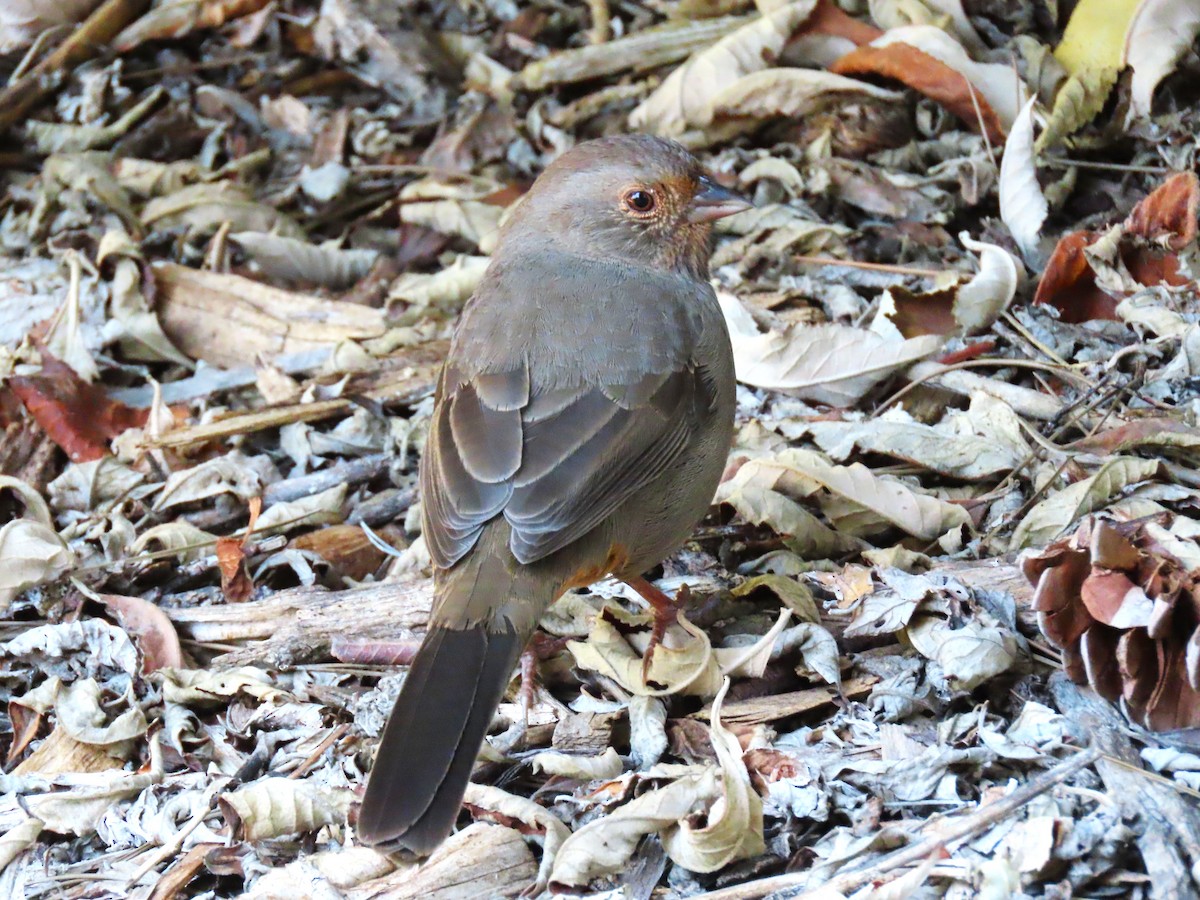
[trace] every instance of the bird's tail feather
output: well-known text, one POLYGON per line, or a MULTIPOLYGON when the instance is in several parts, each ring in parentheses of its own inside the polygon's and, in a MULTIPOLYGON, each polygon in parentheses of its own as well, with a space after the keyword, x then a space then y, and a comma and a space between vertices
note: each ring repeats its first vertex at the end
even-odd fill
POLYGON ((435 626, 429 631, 411 667, 382 737, 358 818, 358 832, 362 841, 388 851, 406 850, 422 855, 431 851, 448 835, 457 817, 474 762, 525 642, 524 637, 509 625, 492 622, 463 629, 435 626))

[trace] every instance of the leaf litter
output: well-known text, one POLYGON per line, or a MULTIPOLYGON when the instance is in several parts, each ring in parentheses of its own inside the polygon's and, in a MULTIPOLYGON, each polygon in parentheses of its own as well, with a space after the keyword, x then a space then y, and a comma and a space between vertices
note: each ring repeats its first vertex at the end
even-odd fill
POLYGON ((713 897, 1184 897, 1200 892, 1200 516, 1200 303, 1197 294, 1197 6, 1189 0, 1053 3, 976 0, 827 0, 390 6, 358 0, 19 3, 0 10, 0 260, 0 686, 0 893, 28 897, 713 897), (482 276, 498 225, 546 163, 578 140, 631 129, 675 136, 699 153, 720 181, 753 195, 757 209, 719 223, 712 275, 731 331, 739 381, 736 445, 712 508, 685 548, 649 575, 691 601, 645 668, 650 619, 624 587, 607 582, 567 594, 543 619, 534 680, 514 681, 479 762, 457 831, 422 868, 357 845, 355 814, 376 738, 427 622, 432 592, 415 488, 436 373, 458 312, 482 276))

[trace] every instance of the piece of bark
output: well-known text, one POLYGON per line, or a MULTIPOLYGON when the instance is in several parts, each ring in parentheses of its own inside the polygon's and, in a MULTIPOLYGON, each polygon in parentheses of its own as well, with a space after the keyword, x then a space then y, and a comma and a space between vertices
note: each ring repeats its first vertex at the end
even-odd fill
POLYGON ((347 900, 479 900, 516 896, 536 881, 538 869, 534 856, 518 831, 504 826, 476 823, 449 837, 420 868, 404 867, 386 876, 366 882, 346 892, 347 900))
POLYGON ((165 610, 183 636, 199 642, 253 642, 242 648, 216 656, 211 665, 218 668, 258 665, 278 668, 335 659, 330 648, 334 640, 379 642, 413 640, 425 632, 433 597, 433 581, 425 578, 402 582, 387 583, 334 592, 305 587, 282 591, 264 600, 236 604, 165 610))
POLYGON ((1138 752, 1128 735, 1129 726, 1118 711, 1089 688, 1075 685, 1061 672, 1051 677, 1050 688, 1060 711, 1065 715, 1077 740, 1131 766, 1132 770, 1109 759, 1100 758, 1095 766, 1105 784, 1108 797, 1118 804, 1127 819, 1134 820, 1138 847, 1150 878, 1149 896, 1155 900, 1183 900, 1200 895, 1200 882, 1193 875, 1200 870, 1200 807, 1167 784, 1136 771, 1144 768, 1138 752))

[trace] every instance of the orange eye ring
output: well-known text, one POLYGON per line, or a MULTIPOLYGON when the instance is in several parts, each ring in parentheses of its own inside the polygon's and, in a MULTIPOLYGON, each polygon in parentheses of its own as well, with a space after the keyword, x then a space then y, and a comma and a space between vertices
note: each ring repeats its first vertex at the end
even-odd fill
POLYGON ((643 216, 651 214, 657 208, 657 199, 653 191, 643 188, 634 188, 625 192, 622 201, 627 210, 636 215, 643 216))

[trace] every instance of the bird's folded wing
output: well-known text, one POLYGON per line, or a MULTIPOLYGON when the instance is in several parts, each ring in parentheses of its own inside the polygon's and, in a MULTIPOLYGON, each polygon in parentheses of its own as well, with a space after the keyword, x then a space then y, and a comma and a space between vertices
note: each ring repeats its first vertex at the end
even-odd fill
POLYGON ((434 562, 446 568, 470 551, 488 521, 502 513, 511 525, 511 551, 522 564, 542 559, 588 533, 636 493, 679 462, 699 423, 716 402, 711 374, 693 362, 675 370, 634 375, 627 382, 531 392, 529 376, 523 365, 508 371, 467 379, 448 366, 439 389, 442 395, 429 432, 422 472, 426 540, 434 562))

